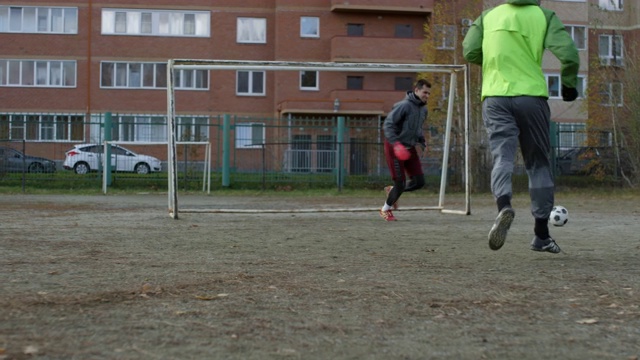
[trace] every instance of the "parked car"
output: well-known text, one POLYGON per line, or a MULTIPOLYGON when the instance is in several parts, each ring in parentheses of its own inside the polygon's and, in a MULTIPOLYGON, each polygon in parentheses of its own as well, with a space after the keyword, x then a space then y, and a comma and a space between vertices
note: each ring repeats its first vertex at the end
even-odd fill
MULTIPOLYGON (((123 172, 134 172, 140 174, 146 174, 161 171, 161 164, 160 160, 154 157, 137 153, 118 145, 111 145, 111 163, 112 171, 123 172)), ((104 146, 96 144, 76 144, 73 149, 67 151, 63 167, 68 170, 72 170, 78 174, 84 174, 101 169, 103 164, 102 159, 104 152, 104 146)))
POLYGON ((560 154, 556 159, 556 165, 561 175, 589 175, 597 173, 613 175, 614 174, 619 175, 621 169, 628 173, 631 168, 629 153, 623 149, 620 152, 620 165, 619 167, 613 147, 578 147, 566 151, 560 154))
POLYGON ((0 146, 0 172, 17 172, 40 173, 54 173, 56 170, 56 165, 55 161, 45 158, 27 155, 15 149, 4 146, 0 146))

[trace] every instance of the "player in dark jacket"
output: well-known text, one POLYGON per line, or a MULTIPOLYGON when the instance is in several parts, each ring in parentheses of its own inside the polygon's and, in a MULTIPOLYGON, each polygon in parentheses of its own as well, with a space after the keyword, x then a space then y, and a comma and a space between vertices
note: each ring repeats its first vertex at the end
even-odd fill
POLYGON ((387 195, 386 201, 380 211, 380 216, 387 221, 396 221, 391 209, 397 209, 397 201, 403 192, 417 190, 423 187, 425 182, 420 159, 415 146, 420 145, 423 151, 426 151, 426 142, 423 130, 423 126, 427 116, 426 104, 431 91, 431 85, 427 80, 421 79, 416 82, 414 90, 408 91, 405 99, 395 104, 383 123, 383 127, 385 138, 384 145, 385 157, 393 179, 394 185, 385 187, 387 195), (406 175, 409 175, 410 181, 406 183, 406 175))

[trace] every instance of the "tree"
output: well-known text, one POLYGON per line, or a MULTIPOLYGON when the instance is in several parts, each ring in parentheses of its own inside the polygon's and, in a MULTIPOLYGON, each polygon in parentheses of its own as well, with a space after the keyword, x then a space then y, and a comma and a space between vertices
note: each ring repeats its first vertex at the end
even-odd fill
MULTIPOLYGON (((425 41, 422 46, 423 62, 430 64, 462 64, 466 63, 462 55, 462 42, 471 22, 479 16, 483 8, 483 0, 436 0, 432 15, 425 24, 425 41)), ((486 189, 489 183, 490 161, 487 150, 484 146, 486 134, 482 123, 481 114, 480 92, 481 86, 481 68, 471 65, 469 75, 471 96, 470 112, 471 122, 469 132, 471 152, 470 160, 473 165, 471 177, 472 183, 476 189, 486 189)), ((445 124, 447 99, 449 93, 450 75, 446 74, 432 74, 431 79, 433 87, 429 107, 430 112, 429 125, 434 126, 442 132, 445 124)), ((464 155, 462 146, 456 146, 463 144, 464 128, 464 99, 460 98, 458 94, 463 94, 461 80, 460 88, 455 91, 456 97, 455 102, 452 141, 453 151, 451 152, 450 165, 461 168, 464 155)))
MULTIPOLYGON (((587 146, 611 146, 615 156, 615 164, 595 164, 601 169, 613 168, 613 175, 620 176, 628 186, 635 187, 640 183, 640 86, 640 64, 637 59, 638 55, 638 44, 628 32, 616 30, 605 25, 615 23, 618 13, 613 13, 594 8, 591 20, 590 63, 588 93, 588 105, 589 119, 587 123, 587 146)), ((609 174, 603 171, 595 174, 602 177, 609 174)))

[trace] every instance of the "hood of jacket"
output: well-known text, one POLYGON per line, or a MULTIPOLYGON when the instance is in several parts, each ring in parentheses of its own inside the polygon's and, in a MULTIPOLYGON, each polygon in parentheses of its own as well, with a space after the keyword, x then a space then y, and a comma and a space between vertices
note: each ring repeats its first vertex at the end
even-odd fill
POLYGON ((423 106, 427 104, 421 100, 415 93, 414 91, 407 91, 406 95, 406 99, 411 102, 414 103, 419 106, 423 106))
POLYGON ((512 5, 540 5, 540 1, 538 0, 508 0, 504 2, 512 5))

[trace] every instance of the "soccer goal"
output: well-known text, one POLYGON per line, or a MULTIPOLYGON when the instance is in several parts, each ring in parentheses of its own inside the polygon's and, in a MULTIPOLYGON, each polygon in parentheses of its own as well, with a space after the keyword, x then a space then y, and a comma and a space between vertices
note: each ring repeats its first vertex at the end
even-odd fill
MULTIPOLYGON (((203 70, 218 71, 222 70, 289 71, 345 72, 390 73, 415 73, 450 74, 449 94, 447 98, 445 131, 442 149, 442 155, 439 196, 437 205, 420 207, 403 207, 403 211, 410 210, 438 210, 445 213, 470 215, 470 175, 469 152, 469 125, 470 121, 469 108, 469 86, 467 65, 421 64, 350 63, 322 62, 269 61, 170 59, 167 66, 168 140, 168 210, 171 217, 177 219, 180 212, 187 213, 253 212, 248 209, 232 209, 178 208, 178 189, 176 122, 176 103, 174 83, 174 73, 179 70, 203 70), (463 171, 464 191, 464 203, 461 209, 453 209, 445 206, 449 157, 451 148, 451 137, 453 122, 454 104, 460 79, 463 81, 463 95, 458 97, 463 99, 463 124, 458 124, 459 130, 463 132, 463 164, 456 171, 463 171)), ((270 212, 343 212, 378 211, 380 208, 338 208, 334 209, 326 209, 260 210, 261 213, 270 212)))

